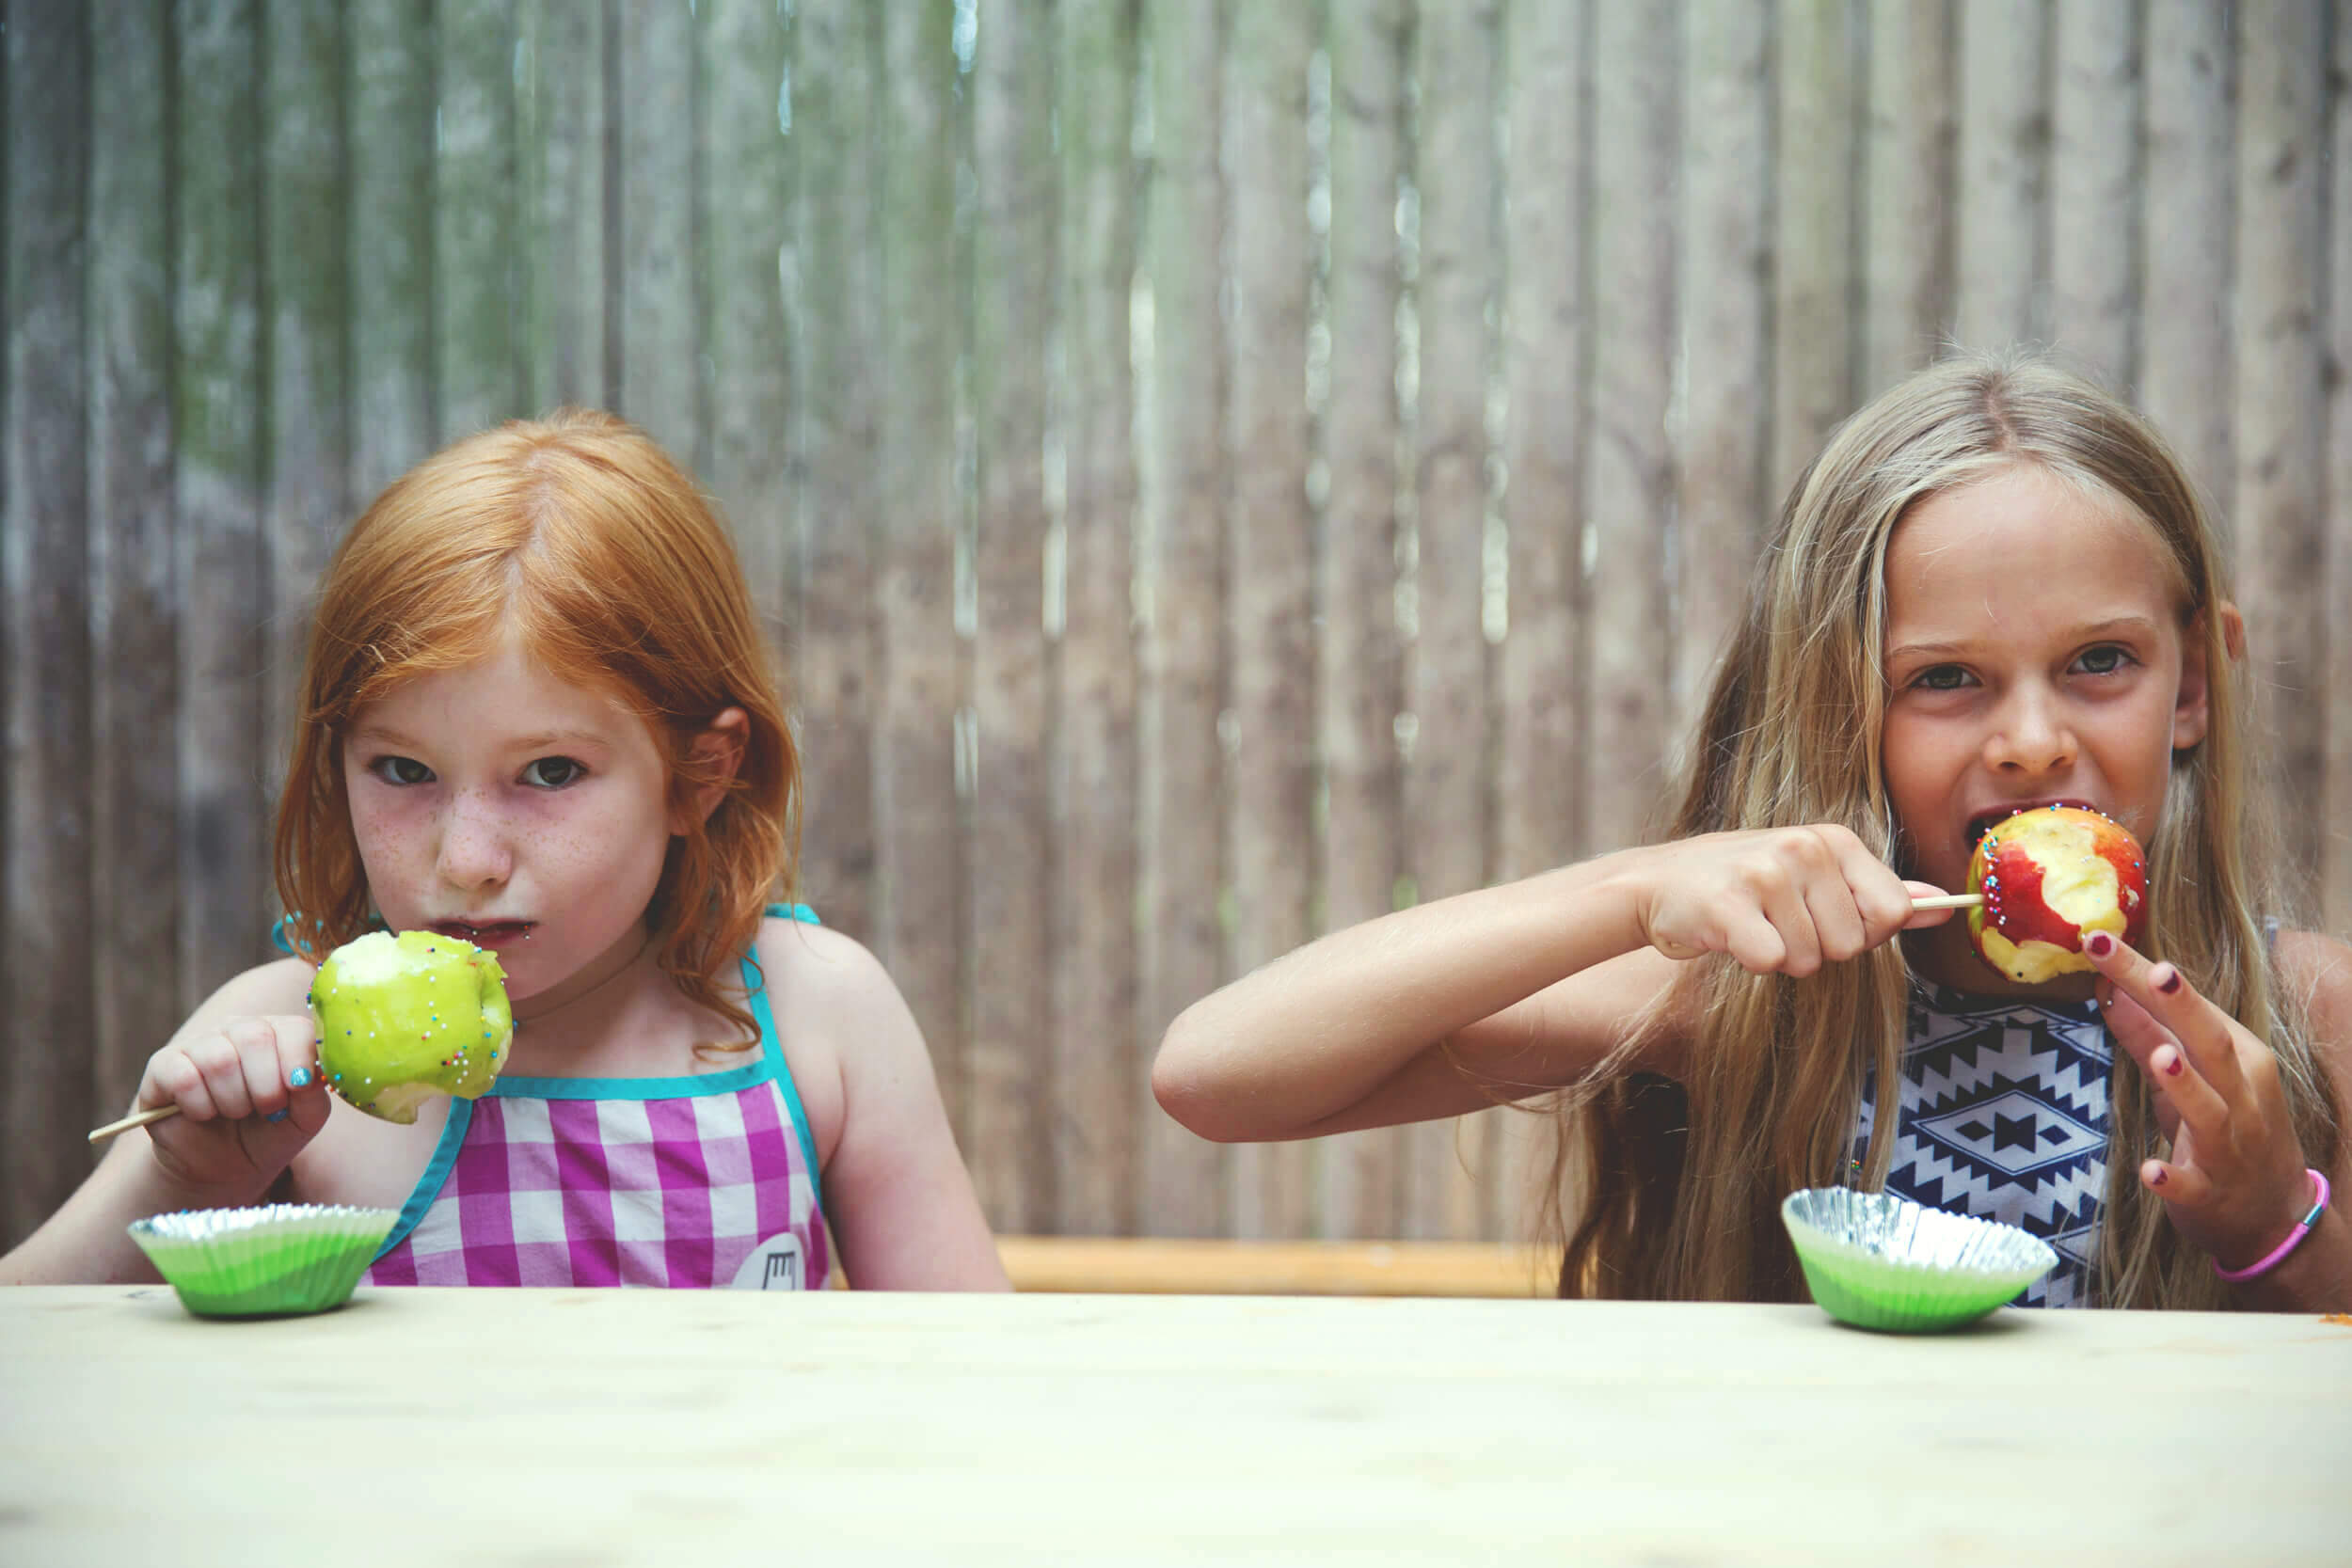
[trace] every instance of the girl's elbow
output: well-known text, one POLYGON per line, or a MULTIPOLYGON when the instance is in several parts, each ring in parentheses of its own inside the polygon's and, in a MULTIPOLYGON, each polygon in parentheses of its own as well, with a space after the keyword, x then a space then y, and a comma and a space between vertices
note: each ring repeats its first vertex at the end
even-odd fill
POLYGON ((1218 1142, 1235 1142, 1237 1134, 1226 1125, 1221 1115, 1227 1098, 1219 1093, 1212 1075, 1201 1069, 1180 1034, 1182 1018, 1168 1031, 1152 1066, 1151 1085, 1155 1101, 1168 1117, 1200 1137, 1218 1142))

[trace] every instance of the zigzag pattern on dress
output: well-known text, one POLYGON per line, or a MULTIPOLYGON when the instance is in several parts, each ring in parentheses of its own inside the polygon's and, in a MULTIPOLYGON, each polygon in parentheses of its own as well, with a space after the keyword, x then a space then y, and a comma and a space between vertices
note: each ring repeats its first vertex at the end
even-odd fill
MULTIPOLYGON (((1899 1087, 1897 1134, 1885 1190, 1924 1205, 2016 1226, 2048 1242, 2060 1255, 2060 1264, 2020 1297, 2021 1306, 2087 1305, 2106 1183, 2112 1045, 2092 1003, 2044 1003, 1973 996, 1940 987, 1914 987, 1899 1087)), ((1874 1124, 1875 1083, 1866 1081, 1853 1148, 1860 1161, 1874 1124)))

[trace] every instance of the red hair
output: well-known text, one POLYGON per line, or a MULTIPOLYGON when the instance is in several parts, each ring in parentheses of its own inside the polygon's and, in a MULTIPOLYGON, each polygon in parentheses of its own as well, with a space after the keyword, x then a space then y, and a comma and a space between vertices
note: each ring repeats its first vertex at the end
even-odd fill
POLYGON ((300 951, 342 944, 367 928, 368 896, 342 773, 342 744, 358 713, 405 681, 489 656, 512 628, 525 653, 560 678, 610 693, 646 721, 666 762, 672 804, 685 809, 720 776, 692 753, 693 741, 729 706, 749 718, 742 750, 715 811, 681 810, 689 830, 675 839, 646 917, 660 964, 687 994, 758 1037, 751 1014, 719 982, 723 966, 751 949, 766 903, 789 893, 799 835, 800 771, 779 686, 732 542, 705 495, 656 443, 633 426, 602 412, 564 409, 541 421, 513 421, 456 443, 414 467, 379 495, 342 541, 321 581, 301 688, 302 704, 275 831, 275 879, 300 951))

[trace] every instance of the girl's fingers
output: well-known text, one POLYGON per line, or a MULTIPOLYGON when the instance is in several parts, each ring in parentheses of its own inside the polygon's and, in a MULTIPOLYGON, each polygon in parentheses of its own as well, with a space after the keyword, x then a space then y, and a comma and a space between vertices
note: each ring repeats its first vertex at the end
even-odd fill
POLYGON ((268 1117, 285 1109, 288 1087, 280 1063, 278 1033, 267 1020, 256 1019, 232 1021, 222 1032, 238 1053, 247 1101, 252 1114, 268 1117))
POLYGON ((1785 955, 1777 967, 1781 973, 1802 977, 1819 972, 1821 957, 1819 937, 1801 884, 1792 879, 1776 879, 1766 885, 1761 898, 1763 917, 1776 929, 1785 955))
POLYGON ((1805 895, 1806 912, 1821 957, 1828 961, 1845 961, 1867 950, 1870 944, 1864 916, 1853 891, 1844 883, 1812 883, 1805 895))
POLYGON ((2232 1107, 2188 1062, 2175 1041, 2156 1046, 2142 1066, 2158 1093, 2160 1104, 2169 1107, 2174 1118, 2165 1130, 2169 1138, 2178 1139, 2180 1127, 2186 1126, 2194 1146, 2209 1149, 2226 1149, 2232 1147, 2229 1127, 2232 1107))
POLYGON ((140 1109, 177 1103, 184 1119, 199 1122, 213 1118, 219 1114, 194 1062, 183 1052, 174 1052, 162 1055, 151 1065, 149 1077, 136 1099, 140 1109))
POLYGON ((2142 1185, 2168 1204, 2198 1208, 2209 1201, 2213 1194, 2213 1186, 2209 1179, 2195 1166, 2151 1158, 2142 1162, 2138 1173, 2142 1185))
POLYGON ((2169 962, 2153 963, 2123 942, 2102 931, 2087 939, 2084 949, 2099 974, 2137 1004, 2187 1053, 2189 1066, 2205 1078, 2225 1101, 2235 1102, 2245 1093, 2243 1075, 2237 1060, 2233 1022, 2220 1009, 2198 994, 2177 968, 2169 962))
POLYGON ((187 1048, 188 1058, 199 1074, 214 1109, 222 1118, 236 1119, 250 1116, 252 1108, 245 1081, 244 1062, 239 1047, 222 1033, 194 1040, 187 1048))
POLYGON ((1781 931, 1760 911, 1750 910, 1733 916, 1724 924, 1724 950, 1752 974, 1778 973, 1788 967, 1788 949, 1781 931))
POLYGON ((1894 916, 1896 929, 1914 929, 1930 927, 1956 917, 1961 911, 1947 908, 1922 910, 1914 909, 1910 904, 1913 897, 1931 897, 1944 895, 1947 890, 1927 882, 1906 881, 1903 885, 1903 897, 1900 911, 1894 916))

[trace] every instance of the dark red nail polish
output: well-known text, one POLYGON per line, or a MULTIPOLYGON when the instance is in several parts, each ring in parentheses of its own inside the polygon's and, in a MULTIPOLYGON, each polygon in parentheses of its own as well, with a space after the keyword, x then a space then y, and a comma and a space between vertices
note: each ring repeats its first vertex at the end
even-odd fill
POLYGON ((2179 990, 2182 984, 2182 978, 2177 969, 2169 972, 2163 979, 2157 983, 2157 990, 2169 995, 2179 990))
POLYGON ((2169 1173, 2160 1168, 2153 1177, 2152 1185, 2160 1186, 2167 1181, 2169 1173))
POLYGON ((2168 1075, 2177 1076, 2183 1071, 2183 1061, 2177 1054, 2164 1069, 2168 1075))
POLYGON ((2115 944, 2113 937, 2106 931, 2094 931, 2086 940, 2085 945, 2088 951, 2095 957, 2103 958, 2108 956, 2113 950, 2115 944))

